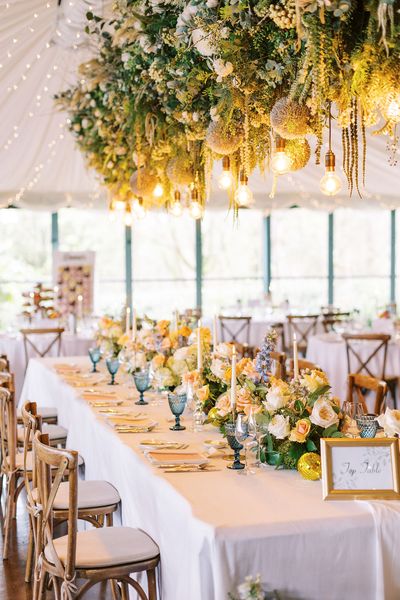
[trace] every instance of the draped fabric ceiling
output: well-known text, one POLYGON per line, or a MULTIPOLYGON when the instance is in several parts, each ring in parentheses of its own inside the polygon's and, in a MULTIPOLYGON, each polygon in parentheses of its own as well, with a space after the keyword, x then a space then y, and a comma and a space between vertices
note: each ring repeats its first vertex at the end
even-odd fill
MULTIPOLYGON (((109 14, 111 2, 106 0, 0 0, 0 90, 0 207, 12 205, 33 209, 56 210, 64 206, 81 207, 106 207, 107 195, 93 172, 87 170, 80 152, 75 148, 74 141, 66 126, 67 115, 57 111, 53 102, 54 94, 74 83, 78 65, 89 58, 94 49, 90 47, 90 40, 84 32, 87 11, 91 10, 96 14, 109 14)), ((257 207, 264 210, 298 205, 311 208, 330 210, 339 206, 358 208, 396 208, 400 206, 399 179, 399 166, 390 166, 388 162, 387 139, 368 134, 367 177, 361 200, 355 192, 352 198, 348 198, 344 175, 342 193, 334 198, 324 197, 319 190, 319 181, 323 174, 323 166, 314 166, 312 158, 306 169, 279 178, 275 197, 271 199, 272 176, 254 173, 250 179, 250 186, 254 193, 257 207)), ((228 206, 226 194, 213 185, 208 208, 228 206)), ((333 131, 333 148, 340 164, 341 148, 340 131, 333 131)))

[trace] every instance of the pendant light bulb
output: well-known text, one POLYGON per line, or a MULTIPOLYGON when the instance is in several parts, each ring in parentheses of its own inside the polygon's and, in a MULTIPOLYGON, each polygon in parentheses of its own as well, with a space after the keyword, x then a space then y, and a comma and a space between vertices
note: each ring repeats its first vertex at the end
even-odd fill
POLYGON ((248 178, 242 170, 240 175, 239 184, 235 194, 235 199, 236 203, 239 208, 248 208, 254 203, 254 199, 253 194, 251 190, 248 186, 248 178))
POLYGON ((114 209, 117 211, 121 211, 125 210, 126 206, 126 204, 124 200, 116 199, 114 199, 113 202, 114 209))
POLYGON ((160 198, 162 197, 164 193, 164 189, 161 183, 158 182, 155 186, 153 192, 153 196, 156 198, 160 198))
POLYGON ((133 210, 135 215, 139 220, 143 219, 146 215, 146 210, 143 204, 143 199, 144 198, 140 197, 133 201, 133 210))
POLYGON ((133 223, 133 219, 132 210, 130 202, 127 202, 124 216, 124 222, 125 226, 130 227, 131 227, 133 223))
POLYGON ((228 156, 224 156, 222 164, 223 170, 221 174, 218 179, 218 185, 219 189, 227 190, 232 187, 233 183, 233 176, 230 169, 230 160, 228 156))
POLYGON ((183 209, 181 201, 181 195, 179 191, 175 191, 174 195, 174 199, 172 203, 170 204, 169 209, 170 214, 171 214, 176 217, 180 217, 183 213, 183 209))
POLYGON ((320 181, 320 190, 324 195, 333 196, 339 193, 342 187, 342 183, 340 178, 335 171, 335 155, 332 150, 331 114, 331 107, 329 103, 329 138, 328 151, 325 156, 325 174, 320 181))
POLYGON ((191 193, 191 199, 189 207, 189 212, 192 218, 197 220, 203 217, 203 213, 204 211, 203 207, 199 201, 199 197, 198 192, 196 188, 193 188, 192 192, 191 193))
POLYGON ((273 172, 277 175, 282 175, 290 171, 291 166, 292 162, 285 150, 285 140, 279 136, 277 136, 276 139, 275 151, 274 152, 271 159, 271 168, 273 172))
POLYGON ((398 101, 398 100, 392 98, 387 107, 386 113, 388 118, 395 123, 399 123, 400 121, 400 105, 398 101))

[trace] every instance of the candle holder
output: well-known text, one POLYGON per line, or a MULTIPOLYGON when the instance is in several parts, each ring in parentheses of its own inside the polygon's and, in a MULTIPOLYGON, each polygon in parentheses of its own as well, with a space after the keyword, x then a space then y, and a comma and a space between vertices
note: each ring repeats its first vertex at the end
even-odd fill
POLYGON ((230 447, 234 452, 234 460, 232 464, 227 466, 228 469, 237 470, 243 470, 246 466, 240 462, 240 451, 243 449, 243 445, 237 441, 235 433, 236 433, 236 427, 235 423, 226 423, 224 427, 225 427, 225 431, 227 440, 230 447))

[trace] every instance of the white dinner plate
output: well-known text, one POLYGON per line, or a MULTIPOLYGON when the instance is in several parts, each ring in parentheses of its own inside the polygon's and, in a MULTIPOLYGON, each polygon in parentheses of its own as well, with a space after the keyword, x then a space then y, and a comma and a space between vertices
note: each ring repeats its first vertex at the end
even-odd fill
POLYGON ((167 450, 163 451, 159 450, 145 452, 145 454, 152 464, 157 466, 182 465, 203 465, 209 462, 205 456, 197 452, 167 450))

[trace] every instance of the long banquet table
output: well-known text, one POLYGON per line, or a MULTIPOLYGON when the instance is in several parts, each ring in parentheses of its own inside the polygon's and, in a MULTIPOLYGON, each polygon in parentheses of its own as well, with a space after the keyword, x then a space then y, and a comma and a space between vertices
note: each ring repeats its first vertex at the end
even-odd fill
MULTIPOLYGON (((79 450, 85 460, 86 479, 107 479, 119 490, 122 501, 121 524, 145 529, 155 540, 161 549, 160 599, 165 600, 227 600, 227 596, 246 576, 259 574, 268 587, 277 590, 283 600, 392 600, 400 598, 400 571, 397 564, 400 549, 399 502, 323 502, 320 482, 304 481, 297 472, 276 470, 268 467, 248 477, 226 469, 227 461, 216 458, 211 461, 219 470, 201 473, 165 473, 148 462, 139 447, 141 439, 152 437, 188 442, 192 449, 204 450, 203 440, 219 437, 217 431, 209 426, 202 433, 169 431, 169 407, 150 404, 142 408, 159 423, 157 430, 149 434, 118 434, 107 424, 106 419, 82 398, 82 390, 65 383, 53 368, 56 362, 67 362, 63 359, 34 359, 30 361, 20 402, 31 400, 42 406, 57 405, 60 424, 68 428, 68 447, 79 450)), ((130 404, 135 394, 131 386, 125 383, 113 389, 130 404)), ((87 359, 75 358, 70 360, 89 370, 87 359)), ((98 384, 97 388, 109 391, 109 386, 98 384)), ((190 416, 184 416, 185 425, 190 425, 190 416)))

